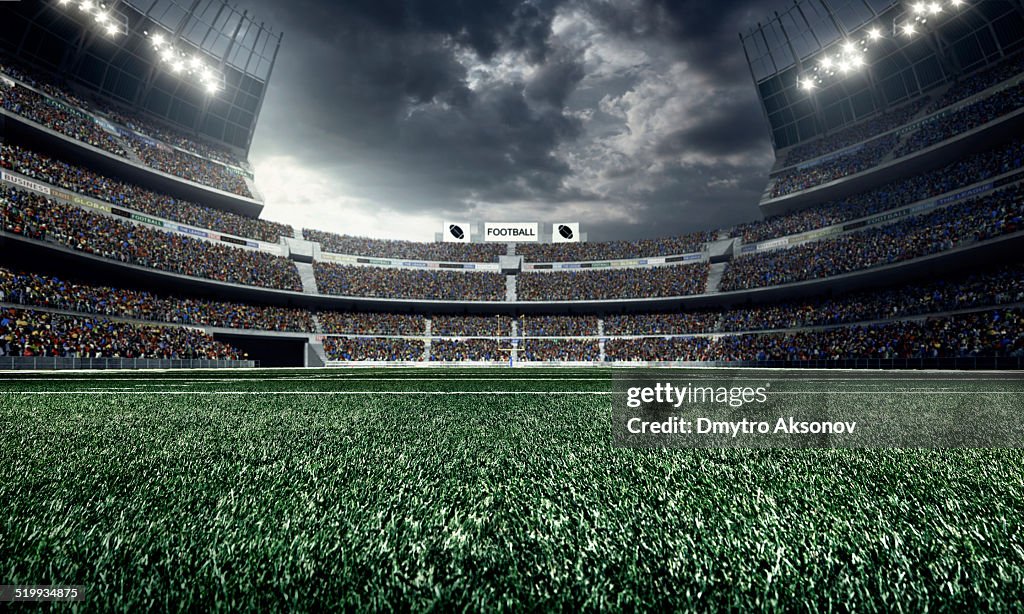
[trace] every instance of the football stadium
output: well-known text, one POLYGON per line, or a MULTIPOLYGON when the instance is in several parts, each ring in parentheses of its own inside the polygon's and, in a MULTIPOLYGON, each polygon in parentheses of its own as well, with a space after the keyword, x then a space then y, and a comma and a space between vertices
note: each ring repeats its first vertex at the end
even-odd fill
MULTIPOLYGON (((215 0, 27 0, 0 3, 0 453, 7 478, 0 483, 0 601, 61 602, 78 611, 672 610, 903 611, 1020 610, 1024 595, 1024 224, 1024 3, 1014 0, 738 2, 728 48, 761 112, 739 146, 770 148, 771 160, 741 215, 730 225, 686 224, 717 197, 674 205, 672 233, 619 234, 586 206, 521 209, 447 209, 420 240, 370 236, 343 223, 353 212, 315 209, 320 228, 292 222, 276 188, 265 196, 253 149, 263 131, 308 129, 346 140, 345 164, 361 164, 357 135, 337 135, 267 97, 297 64, 280 59, 290 43, 274 21, 282 7, 215 0)), ((634 78, 605 66, 632 56, 622 46, 650 36, 648 46, 711 62, 690 26, 668 27, 679 11, 697 18, 732 3, 516 2, 490 8, 396 1, 358 9, 341 45, 383 47, 404 69, 381 62, 380 73, 411 88, 394 138, 446 142, 467 129, 451 117, 482 122, 486 80, 510 70, 511 56, 528 66, 522 108, 503 98, 493 104, 502 118, 466 141, 521 138, 486 164, 551 163, 539 143, 554 133, 570 142, 619 107, 579 85, 594 107, 558 116, 560 129, 512 131, 565 103, 564 84, 634 78), (489 69, 466 70, 450 98, 431 92, 410 67, 445 66, 437 48, 464 63, 489 61, 489 69), (587 37, 575 78, 559 73, 554 42, 587 37), (445 133, 412 123, 437 112, 451 113, 445 133), (484 39, 478 24, 502 33, 499 44, 484 39)), ((480 194, 470 162, 438 148, 422 153, 480 194)), ((593 182, 628 172, 626 158, 592 176, 577 168, 596 140, 555 163, 593 182)), ((309 2, 309 28, 333 27, 320 4, 309 2)), ((696 126, 715 148, 726 148, 725 129, 696 126)), ((509 173, 518 188, 550 183, 526 171, 509 173)), ((297 200, 319 198, 295 178, 285 185, 297 200)), ((645 104, 639 85, 617 100, 645 104)), ((341 75, 355 99, 363 78, 341 75)))

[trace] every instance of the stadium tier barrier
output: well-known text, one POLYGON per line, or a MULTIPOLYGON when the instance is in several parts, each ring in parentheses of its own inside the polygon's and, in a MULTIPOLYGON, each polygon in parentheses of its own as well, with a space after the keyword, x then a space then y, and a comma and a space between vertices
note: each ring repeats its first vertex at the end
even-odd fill
POLYGON ((211 369, 256 368, 260 366, 259 361, 249 360, 174 359, 96 358, 34 357, 0 356, 0 370, 126 370, 149 369, 211 369))

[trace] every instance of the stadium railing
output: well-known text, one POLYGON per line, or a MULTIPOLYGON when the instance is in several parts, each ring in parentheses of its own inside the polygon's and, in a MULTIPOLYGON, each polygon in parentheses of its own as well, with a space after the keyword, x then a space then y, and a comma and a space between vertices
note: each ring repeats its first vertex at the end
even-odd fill
POLYGON ((34 357, 10 356, 1 356, 0 361, 0 370, 96 370, 119 369, 125 370, 146 369, 200 369, 259 368, 259 361, 247 360, 178 359, 105 358, 34 357))

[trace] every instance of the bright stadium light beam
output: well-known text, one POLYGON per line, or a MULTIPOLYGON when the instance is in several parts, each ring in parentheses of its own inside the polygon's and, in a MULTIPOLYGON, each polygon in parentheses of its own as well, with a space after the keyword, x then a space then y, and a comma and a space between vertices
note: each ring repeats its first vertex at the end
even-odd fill
POLYGON ((928 10, 932 15, 937 14, 941 12, 941 7, 938 3, 934 2, 928 6, 928 10))
POLYGON ((152 35, 151 39, 154 45, 158 47, 162 46, 164 44, 165 40, 162 34, 157 32, 152 35))
POLYGON ((832 62, 831 58, 827 57, 823 57, 820 61, 820 67, 824 69, 828 69, 832 66, 832 62))
POLYGON ((847 41, 843 46, 843 49, 846 53, 851 54, 855 52, 857 48, 855 44, 851 41, 847 41))
POLYGON ((903 33, 908 36, 912 36, 916 33, 916 29, 913 24, 908 23, 908 24, 903 25, 903 33))
POLYGON ((868 31, 868 36, 870 40, 877 40, 881 37, 881 33, 878 28, 874 27, 868 31))

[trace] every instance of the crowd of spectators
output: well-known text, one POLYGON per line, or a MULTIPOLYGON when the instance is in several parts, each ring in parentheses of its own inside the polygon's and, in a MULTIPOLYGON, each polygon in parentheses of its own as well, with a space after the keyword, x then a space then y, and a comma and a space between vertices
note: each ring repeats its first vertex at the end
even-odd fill
POLYGON ((526 262, 565 262, 609 260, 678 255, 703 251, 705 243, 715 240, 716 235, 715 231, 702 231, 680 236, 651 239, 572 243, 521 243, 516 245, 516 254, 522 256, 526 262))
POLYGON ((883 186, 842 199, 818 204, 802 210, 748 223, 739 224, 729 229, 730 237, 742 237, 745 243, 752 243, 820 228, 900 207, 1024 167, 1024 139, 1016 139, 994 149, 974 154, 940 168, 895 181, 883 186))
POLYGON ((902 359, 968 357, 1024 357, 1024 314, 1015 308, 963 314, 948 317, 799 332, 787 334, 773 333, 721 337, 715 342, 712 360, 732 361, 874 359, 902 359))
POLYGON ((245 355, 235 348, 217 341, 205 332, 187 327, 138 325, 110 320, 101 316, 75 316, 4 307, 0 312, 0 355, 17 356, 84 358, 208 359, 235 360, 245 359, 245 355))
POLYGON ((522 315, 520 319, 519 333, 524 336, 550 337, 559 336, 594 336, 599 334, 599 320, 598 316, 582 315, 522 315))
POLYGON ((0 187, 0 201, 3 205, 2 220, 4 230, 36 239, 44 239, 93 255, 180 274, 232 283, 294 291, 302 291, 302 283, 294 264, 289 259, 263 252, 215 243, 155 229, 60 203, 40 195, 9 187, 0 187))
POLYGON ((144 291, 75 283, 52 276, 33 273, 18 273, 0 266, 0 302, 93 314, 177 324, 276 331, 315 332, 311 313, 306 309, 258 305, 180 297, 168 297, 144 291))
POLYGON ((107 132, 86 114, 36 92, 17 85, 11 86, 0 80, 0 106, 9 111, 74 139, 126 158, 127 154, 115 136, 107 132))
POLYGON ((841 327, 784 334, 780 333, 733 335, 715 338, 652 338, 612 339, 605 344, 606 361, 646 360, 715 361, 786 361, 864 359, 899 359, 973 357, 1024 357, 1024 314, 1018 308, 961 314, 946 317, 860 326, 841 327))
POLYGON ((470 336, 512 336, 512 318, 504 315, 483 316, 467 315, 449 315, 435 315, 431 317, 431 331, 433 335, 470 336))
POLYGON ((899 135, 889 134, 872 140, 856 150, 822 162, 809 168, 795 168, 781 173, 771 179, 770 198, 776 198, 804 190, 861 172, 878 164, 899 144, 899 135))
POLYGON ((91 171, 85 168, 69 164, 19 146, 5 143, 0 145, 0 166, 47 183, 124 208, 194 226, 267 242, 277 242, 280 236, 292 237, 293 232, 292 226, 248 217, 159 194, 91 171))
POLYGON ((598 361, 600 357, 599 341, 595 340, 569 339, 525 339, 522 343, 522 347, 518 356, 519 360, 532 362, 541 361, 598 361))
POLYGON ((362 361, 423 361, 424 343, 419 340, 388 338, 354 337, 326 337, 323 346, 329 360, 362 361))
POLYGON ((74 95, 68 85, 46 73, 35 69, 3 53, 0 57, 0 70, 18 80, 44 92, 51 97, 83 111, 94 113, 98 111, 113 121, 136 131, 163 141, 215 161, 240 167, 244 166, 243 161, 224 147, 211 144, 188 136, 178 130, 163 126, 155 121, 134 113, 113 107, 101 99, 94 97, 90 103, 74 95))
POLYGON ((506 293, 506 277, 498 273, 482 272, 460 272, 432 269, 407 269, 346 265, 319 261, 315 261, 313 266, 318 289, 323 294, 347 296, 416 299, 486 301, 504 301, 506 293))
POLYGON ((964 243, 984 240, 1022 229, 1024 218, 1024 187, 1012 186, 987 195, 968 200, 898 222, 803 244, 793 247, 735 258, 726 269, 720 282, 720 290, 725 291, 778 285, 830 276, 911 259, 951 249, 964 243))
POLYGON ((425 328, 424 316, 413 314, 385 313, 381 312, 346 312, 322 311, 317 314, 317 318, 320 324, 322 332, 326 334, 349 334, 370 335, 374 334, 387 335, 423 335, 425 328))
POLYGON ((605 351, 606 361, 616 362, 623 361, 698 361, 711 360, 713 343, 711 338, 705 337, 644 337, 642 338, 627 338, 609 339, 605 345, 605 351))
POLYGON ((433 339, 431 343, 430 354, 430 361, 507 361, 510 353, 501 351, 501 347, 505 347, 501 341, 494 339, 433 339))
POLYGON ((716 330, 721 314, 716 311, 698 311, 692 312, 658 313, 611 315, 604 317, 604 334, 609 335, 653 335, 682 334, 711 332, 716 330))
POLYGON ((895 151, 893 157, 898 158, 946 140, 958 134, 966 132, 1017 110, 1024 106, 1024 84, 1018 84, 968 105, 957 111, 936 117, 926 122, 905 138, 895 151))
POLYGON ((459 262, 495 262, 501 254, 505 256, 507 249, 504 243, 432 243, 396 240, 375 239, 343 235, 317 230, 304 228, 302 232, 304 239, 320 243, 323 251, 334 253, 381 258, 408 259, 459 262))
POLYGON ((253 195, 242 175, 221 164, 175 149, 153 140, 141 137, 130 131, 121 131, 122 136, 135 153, 147 166, 200 184, 249 198, 253 195))
POLYGON ((928 103, 929 98, 925 96, 891 111, 885 113, 810 142, 804 143, 790 148, 786 155, 784 166, 789 166, 836 151, 867 140, 875 136, 899 127, 915 116, 928 103))
POLYGON ((721 313, 718 331, 731 332, 819 326, 899 318, 979 307, 987 307, 1024 302, 1024 265, 1016 263, 988 272, 895 289, 863 291, 841 297, 733 308, 721 313))
POLYGON ((541 272, 524 272, 518 276, 518 299, 528 301, 592 300, 684 296, 704 293, 709 269, 707 262, 694 264, 663 266, 644 268, 598 269, 585 269, 569 271, 541 272))
POLYGON ((1005 60, 994 66, 984 69, 957 81, 946 90, 943 95, 935 99, 925 113, 930 114, 969 97, 1001 82, 1021 74, 1024 70, 1024 53, 1018 53, 1014 56, 1005 60))
POLYGON ((239 167, 243 167, 243 161, 225 148, 207 143, 196 138, 190 137, 179 131, 168 128, 138 114, 127 112, 122 109, 116 109, 100 101, 95 101, 99 110, 115 122, 141 133, 214 161, 239 167))

